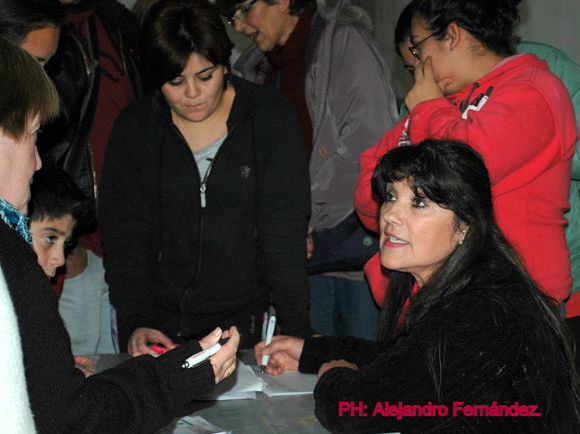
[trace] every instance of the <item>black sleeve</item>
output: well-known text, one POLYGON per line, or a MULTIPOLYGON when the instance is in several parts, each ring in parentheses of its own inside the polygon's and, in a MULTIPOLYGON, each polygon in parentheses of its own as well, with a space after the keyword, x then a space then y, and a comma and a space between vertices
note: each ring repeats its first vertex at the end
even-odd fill
POLYGON ((58 313, 56 295, 48 280, 36 262, 36 257, 28 244, 14 231, 0 222, 0 260, 18 320, 28 395, 37 431, 43 434, 115 434, 119 433, 132 434, 151 433, 167 424, 175 417, 188 413, 191 402, 197 397, 211 391, 215 383, 213 370, 209 361, 191 369, 184 369, 180 366, 187 358, 201 350, 198 342, 188 342, 158 358, 147 355, 132 359, 116 367, 85 379, 84 375, 75 367, 68 334, 58 313))
POLYGON ((79 383, 76 393, 72 396, 76 402, 74 406, 74 417, 66 420, 68 430, 73 426, 79 427, 77 432, 88 433, 149 433, 166 425, 174 418, 188 414, 192 403, 195 398, 209 393, 215 386, 213 370, 209 362, 205 362, 194 368, 187 369, 181 368, 181 364, 188 357, 202 349, 197 342, 190 342, 179 347, 158 358, 147 355, 132 359, 114 368, 93 376, 79 383))
MULTIPOLYGON (((435 432, 455 432, 456 427, 472 424, 488 423, 486 418, 477 417, 465 418, 460 414, 452 418, 453 402, 489 405, 506 397, 504 393, 506 383, 514 385, 514 362, 521 359, 527 326, 511 322, 499 309, 491 309, 482 303, 475 308, 473 299, 444 314, 436 314, 416 325, 407 336, 399 338, 393 346, 377 354, 372 362, 359 366, 358 370, 343 368, 333 368, 324 373, 319 380, 314 392, 316 416, 326 428, 333 432, 424 432, 431 428, 435 432), (441 403, 449 409, 448 417, 403 417, 398 419, 392 415, 385 415, 382 411, 386 402, 392 405, 426 405, 430 402, 436 404, 441 403), (360 411, 339 413, 340 402, 355 404, 360 411)), ((348 344, 350 348, 340 348, 331 353, 327 358, 344 358, 354 362, 347 355, 360 350, 355 341, 348 344)), ((533 395, 529 395, 529 401, 538 401, 533 395)))
POLYGON ((306 338, 299 363, 299 371, 306 373, 317 373, 322 364, 330 361, 344 359, 359 366, 369 363, 376 358, 380 351, 380 346, 377 342, 351 337, 340 337, 327 336, 306 338))
POLYGON ((280 97, 258 108, 254 118, 255 141, 258 151, 258 232, 260 256, 264 264, 264 273, 266 281, 272 292, 272 300, 275 306, 283 333, 298 336, 312 335, 309 325, 308 314, 309 295, 306 268, 306 239, 307 225, 310 212, 310 186, 306 152, 294 111, 288 102, 280 97))
POLYGON ((128 339, 136 327, 145 327, 158 328, 154 307, 154 289, 153 274, 155 270, 158 234, 158 226, 155 221, 156 211, 152 205, 155 199, 150 187, 150 179, 156 176, 155 159, 144 144, 143 135, 143 120, 123 112, 116 122, 107 145, 100 188, 99 205, 99 221, 102 234, 104 253, 105 276, 110 289, 110 298, 117 312, 121 348, 126 348, 128 339))

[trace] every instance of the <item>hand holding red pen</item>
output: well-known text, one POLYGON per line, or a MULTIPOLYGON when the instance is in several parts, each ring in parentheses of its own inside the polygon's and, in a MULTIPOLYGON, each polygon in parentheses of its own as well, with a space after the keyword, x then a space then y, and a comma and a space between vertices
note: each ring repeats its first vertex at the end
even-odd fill
POLYGON ((78 369, 82 371, 86 378, 96 373, 96 367, 93 361, 87 357, 81 356, 74 356, 75 366, 78 369))
POLYGON ((128 353, 134 357, 145 354, 155 355, 156 354, 150 347, 151 344, 155 344, 163 346, 168 350, 174 349, 177 345, 168 337, 160 331, 152 328, 140 327, 133 332, 128 343, 128 353))

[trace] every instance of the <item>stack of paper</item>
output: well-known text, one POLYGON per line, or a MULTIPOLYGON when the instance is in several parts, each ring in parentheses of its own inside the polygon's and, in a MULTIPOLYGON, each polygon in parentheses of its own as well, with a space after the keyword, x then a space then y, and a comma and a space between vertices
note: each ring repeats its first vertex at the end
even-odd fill
POLYGON ((268 397, 277 396, 285 396, 309 394, 312 394, 317 381, 316 375, 310 374, 304 374, 296 372, 289 372, 287 371, 277 376, 273 376, 266 374, 258 373, 258 374, 265 384, 263 391, 268 397))
POLYGON ((264 386, 263 382, 254 372, 251 368, 238 359, 237 368, 233 375, 217 385, 211 394, 198 397, 199 400, 221 400, 244 399, 256 399, 255 393, 263 390, 264 386))
POLYGON ((264 392, 268 397, 277 396, 287 396, 309 394, 313 392, 317 379, 316 375, 297 373, 299 372, 285 372, 278 376, 274 376, 260 373, 256 367, 251 367, 238 359, 237 368, 233 375, 220 383, 216 387, 211 394, 197 397, 200 400, 219 400, 252 399, 256 399, 256 392, 264 392))

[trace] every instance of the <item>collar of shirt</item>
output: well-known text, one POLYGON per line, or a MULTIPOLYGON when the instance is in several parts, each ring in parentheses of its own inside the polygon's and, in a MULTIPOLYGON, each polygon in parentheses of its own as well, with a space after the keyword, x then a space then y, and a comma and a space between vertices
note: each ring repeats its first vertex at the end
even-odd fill
POLYGON ((28 224, 29 219, 12 205, 4 199, 0 197, 0 217, 4 222, 18 233, 29 244, 31 244, 31 236, 29 231, 28 224))
POLYGON ((279 46, 270 52, 266 53, 266 56, 271 65, 278 69, 282 68, 299 57, 303 60, 306 50, 311 22, 317 6, 314 2, 303 10, 295 27, 284 46, 279 46))

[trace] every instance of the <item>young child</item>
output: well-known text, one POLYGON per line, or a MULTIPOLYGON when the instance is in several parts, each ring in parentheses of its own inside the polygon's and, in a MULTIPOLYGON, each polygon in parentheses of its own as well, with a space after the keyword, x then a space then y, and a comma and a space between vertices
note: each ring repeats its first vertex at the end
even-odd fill
MULTIPOLYGON (((32 239, 32 246, 37 256, 39 264, 49 278, 54 279, 58 268, 65 264, 66 254, 71 251, 74 236, 90 225, 88 207, 88 202, 74 182, 67 173, 59 169, 43 169, 35 173, 31 190, 31 200, 29 205, 30 231, 32 239)), ((98 287, 81 286, 81 291, 71 291, 65 283, 59 296, 59 312, 70 335, 73 354, 78 355, 101 354, 117 352, 114 323, 107 286, 102 275, 98 287)), ((74 279, 83 279, 84 275, 92 272, 94 260, 99 258, 87 257, 85 268, 78 270, 74 279)))

